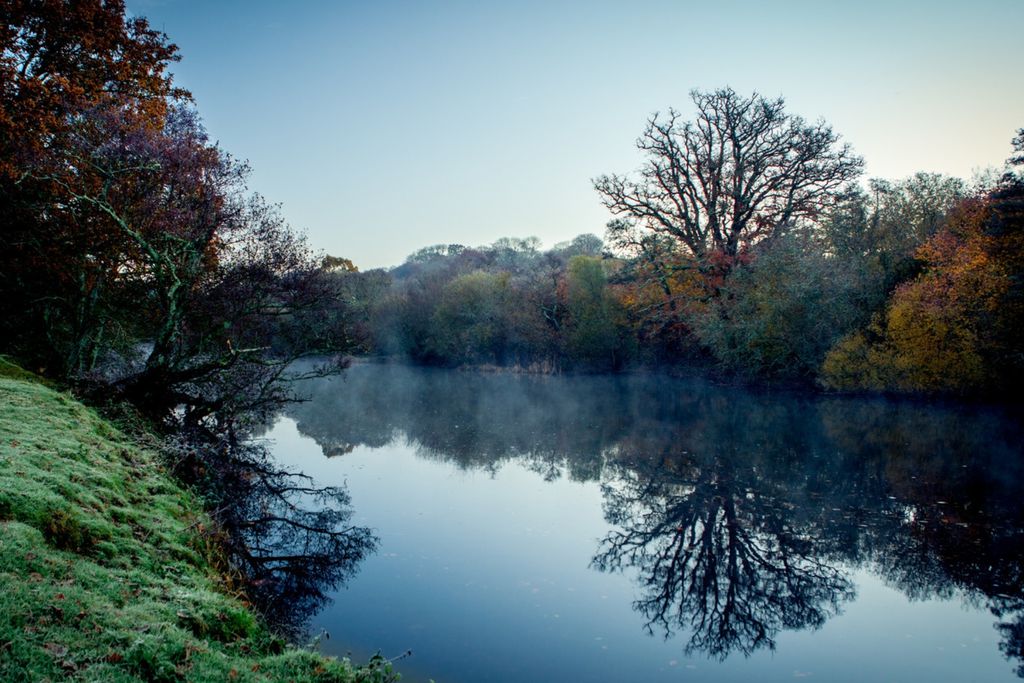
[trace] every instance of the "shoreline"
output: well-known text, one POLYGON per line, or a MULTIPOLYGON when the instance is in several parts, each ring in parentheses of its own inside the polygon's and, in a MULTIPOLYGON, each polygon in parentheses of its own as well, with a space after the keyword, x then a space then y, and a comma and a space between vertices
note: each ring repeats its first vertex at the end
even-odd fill
POLYGON ((73 398, 34 381, 29 373, 4 370, 0 378, 0 580, 5 586, 0 602, 0 679, 11 681, 69 680, 115 680, 368 681, 390 681, 390 667, 381 660, 365 668, 292 645, 270 632, 243 597, 215 572, 216 542, 201 532, 211 526, 199 499, 172 480, 156 453, 131 439, 94 411, 73 398))

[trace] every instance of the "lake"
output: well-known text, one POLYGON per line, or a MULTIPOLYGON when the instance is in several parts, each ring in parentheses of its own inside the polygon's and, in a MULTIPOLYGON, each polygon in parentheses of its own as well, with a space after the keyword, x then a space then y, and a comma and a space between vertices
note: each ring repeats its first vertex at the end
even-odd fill
POLYGON ((395 664, 405 681, 794 681, 1010 681, 1024 675, 1024 449, 1020 409, 752 391, 695 380, 651 376, 525 376, 358 363, 340 377, 308 381, 301 388, 311 400, 288 408, 269 433, 278 462, 313 476, 319 485, 347 485, 358 524, 373 528, 380 547, 310 623, 323 651, 364 661, 379 649, 387 658, 413 651, 395 664))

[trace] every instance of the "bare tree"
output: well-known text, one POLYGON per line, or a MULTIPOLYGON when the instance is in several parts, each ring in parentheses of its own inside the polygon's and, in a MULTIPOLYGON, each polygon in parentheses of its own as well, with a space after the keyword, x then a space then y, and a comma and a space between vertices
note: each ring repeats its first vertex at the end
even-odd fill
POLYGON ((654 233, 668 236, 698 260, 716 252, 735 257, 742 246, 770 236, 800 220, 818 216, 833 201, 837 192, 861 173, 863 163, 823 120, 812 124, 785 112, 783 98, 767 99, 757 93, 745 98, 729 88, 708 92, 693 90, 690 95, 698 110, 695 121, 682 121, 680 113, 670 108, 667 116, 653 114, 636 145, 647 157, 637 179, 616 175, 602 175, 593 181, 604 205, 617 216, 626 218, 609 224, 609 241, 621 247, 642 247, 644 236, 654 233))
POLYGON ((708 462, 673 461, 672 468, 617 464, 622 474, 603 486, 606 519, 616 527, 604 537, 591 565, 601 571, 636 570, 640 594, 633 607, 647 619, 645 628, 650 635, 661 631, 667 640, 677 632, 689 632, 686 655, 701 652, 724 661, 734 651, 748 656, 760 648, 774 649, 778 633, 783 630, 819 629, 854 595, 854 586, 842 567, 830 557, 833 545, 824 529, 787 515, 793 503, 780 499, 743 464, 717 458, 708 462))

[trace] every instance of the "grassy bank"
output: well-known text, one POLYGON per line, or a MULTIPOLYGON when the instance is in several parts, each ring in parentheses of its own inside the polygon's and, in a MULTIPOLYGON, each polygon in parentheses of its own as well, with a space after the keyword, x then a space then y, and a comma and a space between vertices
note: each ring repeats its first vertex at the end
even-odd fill
POLYGON ((383 674, 288 646, 266 630, 240 600, 225 593, 209 563, 210 551, 200 531, 205 523, 199 502, 167 477, 155 454, 139 447, 90 409, 6 366, 0 368, 0 681, 87 681, 341 681, 382 680, 383 674))

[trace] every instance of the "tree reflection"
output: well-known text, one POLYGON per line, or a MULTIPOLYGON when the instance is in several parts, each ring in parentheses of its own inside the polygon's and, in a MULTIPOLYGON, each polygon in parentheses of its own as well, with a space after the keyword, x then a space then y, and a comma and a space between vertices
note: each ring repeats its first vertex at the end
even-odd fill
POLYGON ((1021 497, 1024 463, 1019 451, 1022 442, 1019 423, 1005 423, 983 416, 972 419, 974 429, 965 429, 965 423, 946 428, 920 412, 911 421, 918 438, 909 440, 901 452, 886 458, 886 482, 890 496, 901 503, 902 513, 898 527, 890 534, 878 536, 871 550, 871 568, 890 584, 915 599, 959 597, 971 605, 988 609, 997 620, 996 627, 1001 637, 1000 650, 1008 660, 1016 661, 1016 675, 1024 678, 1024 502, 1021 497), (932 442, 935 449, 947 449, 960 457, 946 457, 934 451, 924 454, 919 449, 922 439, 940 434, 943 438, 932 442))
POLYGON ((345 584, 356 572, 362 561, 376 549, 377 539, 368 528, 350 524, 353 513, 345 488, 316 486, 308 476, 289 472, 277 466, 263 443, 207 432, 188 436, 175 446, 179 454, 176 471, 183 481, 200 485, 210 505, 214 525, 210 532, 214 560, 223 563, 217 569, 236 584, 273 629, 296 640, 304 632, 308 619, 329 601, 327 592, 345 584))
POLYGON ((619 527, 604 538, 592 564, 601 571, 615 571, 630 567, 638 570, 641 596, 633 605, 646 619, 648 632, 661 631, 667 639, 678 630, 690 633, 686 652, 702 651, 721 660, 734 651, 748 655, 763 646, 774 650, 776 634, 783 629, 820 628, 855 592, 845 572, 828 561, 831 553, 813 528, 795 526, 785 513, 788 507, 745 488, 732 464, 725 459, 702 465, 690 460, 677 467, 661 467, 651 472, 629 471, 604 487, 606 519, 619 527))
POLYGON ((309 383, 310 402, 288 408, 302 433, 314 437, 327 455, 344 453, 360 445, 378 447, 400 438, 413 445, 422 457, 447 461, 460 467, 494 471, 514 459, 549 479, 563 476, 602 483, 605 517, 615 528, 601 541, 591 564, 598 570, 636 572, 639 596, 634 605, 652 633, 686 638, 686 651, 719 658, 773 648, 781 631, 819 628, 854 597, 853 569, 869 570, 912 599, 962 599, 993 614, 1002 638, 1000 649, 1024 676, 1024 446, 1019 411, 866 399, 843 399, 742 391, 695 380, 663 380, 652 377, 523 377, 357 365, 344 381, 309 383))
POLYGON ((914 503, 908 506, 907 518, 901 532, 875 549, 875 567, 891 584, 914 598, 961 596, 966 602, 989 610, 996 619, 996 627, 1001 637, 1000 650, 1008 660, 1016 661, 1016 674, 1024 679, 1024 525, 1018 491, 1016 500, 998 501, 986 495, 987 508, 978 497, 944 498, 942 503, 914 503))
POLYGON ((562 378, 471 373, 390 365, 354 365, 344 376, 307 383, 306 390, 312 400, 289 407, 287 414, 296 420, 300 432, 314 439, 327 456, 343 455, 358 446, 381 447, 399 439, 412 443, 423 457, 451 462, 463 468, 494 470, 508 460, 526 461, 548 479, 565 475, 578 480, 595 480, 600 474, 602 452, 615 443, 636 416, 631 409, 623 414, 623 398, 628 395, 620 378, 601 376, 562 378))

